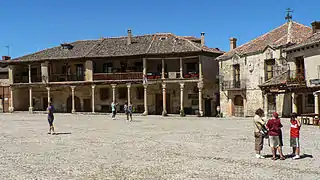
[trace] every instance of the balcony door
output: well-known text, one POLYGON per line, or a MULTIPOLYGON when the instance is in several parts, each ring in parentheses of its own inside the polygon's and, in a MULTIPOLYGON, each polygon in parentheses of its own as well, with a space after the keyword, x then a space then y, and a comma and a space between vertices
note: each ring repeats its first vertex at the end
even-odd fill
POLYGON ((275 61, 274 59, 269 59, 271 60, 266 60, 265 63, 265 81, 267 81, 271 79, 272 77, 273 79, 273 73, 274 69, 275 61))
POLYGON ((238 64, 234 65, 233 66, 233 70, 234 78, 233 76, 234 86, 236 88, 240 88, 240 65, 238 64))
POLYGON ((296 63, 296 78, 299 80, 304 81, 305 79, 305 71, 304 62, 304 58, 302 57, 297 57, 296 60, 295 65, 296 63))
POLYGON ((76 67, 76 76, 77 80, 81 80, 84 75, 83 64, 77 64, 76 67))

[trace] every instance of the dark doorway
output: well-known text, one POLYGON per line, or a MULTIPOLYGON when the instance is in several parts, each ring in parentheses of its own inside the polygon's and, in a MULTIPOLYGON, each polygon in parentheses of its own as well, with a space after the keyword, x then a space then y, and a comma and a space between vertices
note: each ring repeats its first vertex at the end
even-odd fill
MULTIPOLYGON (((163 94, 156 94, 156 113, 157 115, 161 115, 163 110, 163 94)), ((171 113, 170 108, 170 94, 166 93, 166 108, 167 114, 171 113)))
MULTIPOLYGON (((81 111, 81 106, 80 99, 76 96, 74 97, 75 103, 75 111, 77 112, 81 111)), ((67 112, 71 112, 72 110, 72 96, 69 96, 67 99, 67 112)))
POLYGON ((1 87, 0 88, 0 99, 3 101, 1 101, 3 109, 3 112, 9 112, 9 98, 11 98, 10 96, 9 87, 3 87, 5 86, 1 87))
POLYGON ((276 112, 276 96, 273 94, 269 94, 267 97, 268 104, 267 108, 268 110, 267 114, 268 112, 268 116, 271 116, 272 114, 272 113, 276 112))
POLYGON ((244 112, 243 99, 241 95, 236 95, 234 99, 234 116, 238 117, 242 117, 244 116, 244 112))
POLYGON ((91 104, 91 102, 92 104, 91 99, 84 99, 83 102, 84 100, 83 108, 84 112, 91 112, 92 111, 91 104))
POLYGON ((211 103, 212 99, 205 99, 205 116, 212 116, 212 108, 211 103))
POLYGON ((297 110, 297 114, 300 114, 298 115, 302 114, 303 109, 302 104, 303 104, 302 95, 301 94, 297 96, 296 102, 297 110))
POLYGON ((49 98, 45 97, 43 99, 43 111, 45 111, 47 109, 48 105, 48 99, 49 98))

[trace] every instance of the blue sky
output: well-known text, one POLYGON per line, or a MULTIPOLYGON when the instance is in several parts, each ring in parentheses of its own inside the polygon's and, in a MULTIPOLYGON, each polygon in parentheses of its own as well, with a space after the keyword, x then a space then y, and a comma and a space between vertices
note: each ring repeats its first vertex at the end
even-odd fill
POLYGON ((285 9, 289 7, 294 10, 293 17, 294 20, 303 24, 308 25, 315 20, 320 20, 320 15, 319 10, 320 4, 320 0, 308 0, 307 2, 302 0, 271 0, 267 1, 259 0, 159 0, 118 0, 114 1, 100 0, 8 0, 0 0, 0 55, 7 55, 7 49, 3 46, 10 45, 10 56, 15 57, 20 56, 58 45, 64 42, 71 42, 76 40, 93 39, 104 37, 124 36, 128 28, 132 29, 134 35, 139 35, 160 32, 170 32, 179 35, 199 36, 202 31, 206 33, 205 42, 210 47, 217 47, 226 51, 230 48, 228 40, 231 36, 238 38, 238 44, 242 44, 284 23, 285 23, 285 9))

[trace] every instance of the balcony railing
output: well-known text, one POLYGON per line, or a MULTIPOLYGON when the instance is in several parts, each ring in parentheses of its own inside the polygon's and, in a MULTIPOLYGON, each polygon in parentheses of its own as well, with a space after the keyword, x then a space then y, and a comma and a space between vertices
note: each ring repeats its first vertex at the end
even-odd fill
POLYGON ((71 74, 73 75, 59 74, 51 74, 53 75, 49 75, 49 81, 52 82, 57 82, 72 81, 83 81, 84 79, 84 75, 80 76, 81 75, 77 75, 71 74))
POLYGON ((132 72, 128 73, 95 73, 93 76, 94 80, 138 80, 143 79, 143 73, 141 72, 132 72))
POLYGON ((246 89, 246 84, 247 80, 243 79, 239 81, 230 80, 228 81, 223 81, 222 84, 222 89, 225 90, 237 90, 246 89))
MULTIPOLYGON (((164 77, 166 79, 177 79, 181 78, 181 73, 179 72, 165 72, 164 77)), ((188 79, 197 79, 199 78, 199 74, 196 72, 188 72, 190 73, 185 73, 183 74, 183 78, 188 79)), ((150 79, 161 79, 162 77, 162 73, 154 72, 151 72, 147 73, 147 78, 150 79)))
POLYGON ((306 83, 305 77, 304 73, 297 73, 297 72, 293 70, 290 70, 286 72, 288 73, 287 76, 287 84, 290 85, 305 85, 306 83))
POLYGON ((15 76, 14 79, 14 83, 29 83, 29 77, 27 76, 15 76))

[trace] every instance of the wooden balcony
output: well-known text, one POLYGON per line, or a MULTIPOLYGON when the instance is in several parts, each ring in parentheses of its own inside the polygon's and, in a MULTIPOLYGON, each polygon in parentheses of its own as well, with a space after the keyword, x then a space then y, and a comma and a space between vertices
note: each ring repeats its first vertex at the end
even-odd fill
MULTIPOLYGON (((166 79, 180 79, 181 77, 181 73, 179 72, 165 72, 164 77, 166 79)), ((147 77, 149 80, 156 79, 161 79, 162 77, 162 73, 154 72, 149 72, 148 74, 147 72, 147 77)), ((199 78, 199 74, 195 72, 191 72, 187 73, 184 73, 183 76, 184 79, 197 79, 199 78)))
POLYGON ((93 79, 96 80, 110 80, 115 81, 120 80, 118 81, 125 80, 143 80, 143 73, 141 72, 129 72, 127 73, 96 73, 93 75, 93 79))
POLYGON ((247 80, 245 79, 243 79, 239 81, 230 80, 228 81, 223 81, 222 84, 222 89, 225 90, 242 90, 246 89, 246 84, 247 80))
POLYGON ((84 75, 81 76, 73 74, 69 75, 63 74, 51 74, 53 75, 49 75, 49 82, 57 82, 72 81, 84 81, 84 75))
POLYGON ((295 71, 290 70, 286 73, 288 73, 287 81, 287 85, 293 86, 297 85, 301 86, 302 85, 306 85, 306 82, 304 73, 298 73, 295 71))

